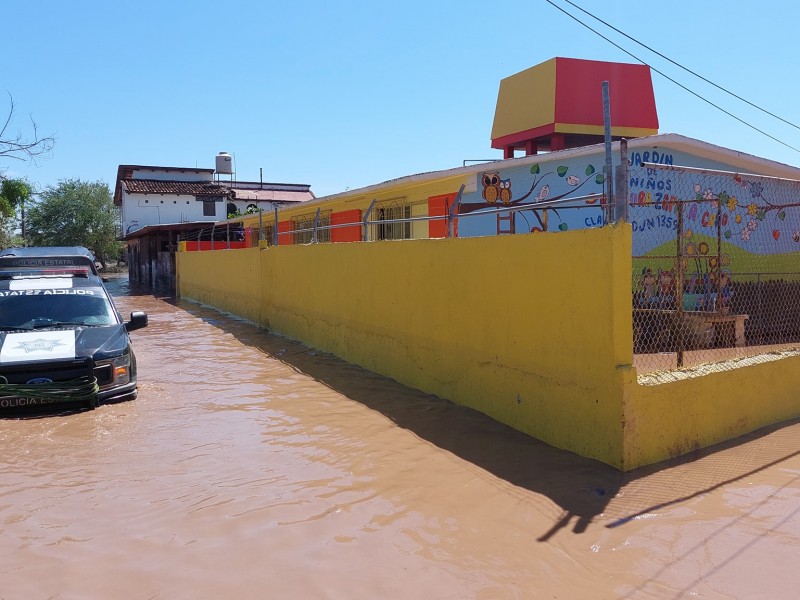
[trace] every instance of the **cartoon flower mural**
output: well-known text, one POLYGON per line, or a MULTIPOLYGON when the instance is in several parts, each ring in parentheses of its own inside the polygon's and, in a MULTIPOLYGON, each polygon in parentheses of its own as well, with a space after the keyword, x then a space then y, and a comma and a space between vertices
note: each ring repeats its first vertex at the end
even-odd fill
POLYGON ((755 216, 757 214, 758 210, 758 206, 754 203, 750 203, 747 207, 747 214, 751 216, 755 216))
POLYGON ((762 198, 763 188, 763 184, 760 182, 748 182, 750 183, 749 187, 752 198, 762 198))
POLYGON ((735 211, 738 205, 738 202, 736 198, 737 197, 731 196, 728 198, 727 205, 729 212, 731 212, 735 211))

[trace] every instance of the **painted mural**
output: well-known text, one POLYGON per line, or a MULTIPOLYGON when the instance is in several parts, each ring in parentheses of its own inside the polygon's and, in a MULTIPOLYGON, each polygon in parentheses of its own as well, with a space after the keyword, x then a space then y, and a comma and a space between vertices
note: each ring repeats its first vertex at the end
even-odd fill
MULTIPOLYGON (((629 157, 628 199, 630 207, 629 219, 633 228, 633 256, 676 256, 679 205, 683 206, 683 238, 680 252, 699 265, 706 258, 715 268, 714 257, 739 271, 763 271, 766 267, 751 256, 772 256, 770 268, 787 272, 800 271, 800 183, 771 178, 679 170, 680 164, 708 170, 733 171, 729 165, 661 147, 632 151, 629 157), (717 239, 718 233, 726 257, 718 257, 717 239), (675 169, 645 168, 642 164, 666 165, 675 169)), ((459 237, 497 235, 503 226, 498 223, 498 208, 515 208, 513 227, 514 233, 555 232, 601 226, 605 224, 603 193, 603 154, 598 154, 548 162, 545 155, 540 163, 502 168, 493 167, 479 173, 477 189, 463 196, 459 214, 459 237), (543 208, 541 203, 577 197, 576 202, 563 207, 543 208)), ((508 218, 509 213, 500 210, 500 215, 508 218)), ((656 264, 656 270, 667 268, 656 264)))
MULTIPOLYGON (((734 173, 724 165, 706 165, 700 168, 680 168, 678 164, 698 164, 683 157, 669 168, 632 164, 629 169, 629 218, 633 231, 633 259, 634 353, 676 353, 677 367, 685 366, 682 350, 698 351, 711 348, 794 343, 800 339, 800 316, 796 299, 800 290, 800 181, 734 173), (677 309, 685 312, 675 321, 677 309)), ((694 358, 704 363, 714 357, 700 353, 694 358)))
MULTIPOLYGON (((647 253, 669 239, 674 240, 677 227, 678 202, 684 203, 683 228, 691 252, 691 238, 706 236, 716 238, 718 229, 723 240, 751 253, 762 254, 790 253, 800 251, 800 184, 792 181, 730 173, 701 173, 677 169, 644 168, 632 161, 629 172, 629 200, 631 208, 631 221, 634 231, 634 255, 647 253), (647 231, 651 235, 636 235, 647 231)), ((706 163, 700 165, 695 157, 667 155, 672 158, 666 165, 690 165, 705 169, 732 170, 727 165, 706 163)))
MULTIPOLYGON (((798 318, 790 312, 800 279, 800 182, 720 171, 646 167, 640 163, 629 167, 629 216, 633 231, 633 277, 634 307, 673 310, 679 302, 684 311, 739 315, 732 334, 720 333, 701 318, 683 333, 685 343, 692 347, 705 347, 725 342, 724 335, 733 335, 729 345, 744 345, 746 338, 754 343, 779 343, 796 340, 795 324, 798 318)), ((635 351, 672 351, 666 328, 635 313, 635 351)))
POLYGON ((564 207, 544 208, 541 203, 571 198, 581 198, 595 194, 603 194, 602 156, 590 156, 555 162, 544 162, 523 166, 489 170, 479 173, 477 191, 463 195, 459 215, 474 215, 459 219, 459 237, 494 235, 504 227, 516 233, 563 231, 604 225, 602 200, 597 196, 564 207), (514 220, 510 224, 498 224, 498 218, 514 220), (496 212, 496 208, 508 208, 517 210, 496 212))

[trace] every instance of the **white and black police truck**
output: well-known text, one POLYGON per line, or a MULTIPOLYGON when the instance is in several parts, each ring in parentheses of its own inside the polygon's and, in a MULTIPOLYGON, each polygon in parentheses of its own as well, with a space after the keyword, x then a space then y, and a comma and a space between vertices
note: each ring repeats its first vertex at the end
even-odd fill
POLYGON ((100 403, 134 399, 137 394, 137 367, 129 332, 145 327, 148 321, 145 312, 133 312, 129 321, 123 321, 99 274, 92 253, 83 247, 32 247, 28 248, 10 248, 0 251, 0 412, 24 409, 75 406, 94 408, 100 403))

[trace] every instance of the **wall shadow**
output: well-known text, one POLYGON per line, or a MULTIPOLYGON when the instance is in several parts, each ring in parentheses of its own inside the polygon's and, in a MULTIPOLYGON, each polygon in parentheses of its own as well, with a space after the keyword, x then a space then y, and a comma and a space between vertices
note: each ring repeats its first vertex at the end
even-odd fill
MULTIPOLYGON (((207 307, 185 301, 161 298, 166 302, 231 335, 241 342, 379 413, 422 439, 523 490, 546 496, 562 509, 561 517, 537 540, 546 541, 560 531, 569 529, 576 534, 583 533, 592 521, 601 521, 608 528, 620 527, 640 516, 678 504, 767 468, 800 453, 800 441, 790 447, 777 447, 754 461, 724 460, 724 453, 785 427, 787 423, 767 427, 742 437, 673 459, 624 473, 601 462, 580 457, 570 452, 558 449, 498 422, 479 412, 409 387, 331 355, 261 329, 248 322, 207 307), (645 493, 618 494, 622 488, 633 484, 645 493), (703 469, 702 460, 721 456, 712 469, 703 469), (375 394, 376 381, 380 382, 381 395, 375 394)), ((125 295, 141 295, 135 290, 128 290, 125 295)))

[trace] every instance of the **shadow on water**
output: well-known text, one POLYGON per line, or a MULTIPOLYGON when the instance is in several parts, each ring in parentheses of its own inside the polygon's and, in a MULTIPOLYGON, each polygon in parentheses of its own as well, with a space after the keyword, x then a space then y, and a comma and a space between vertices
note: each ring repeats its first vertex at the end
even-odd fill
MULTIPOLYGON (((562 515, 538 540, 546 541, 561 530, 571 527, 573 533, 582 534, 590 523, 602 515, 606 528, 620 527, 641 516, 679 504, 751 475, 800 454, 800 440, 776 445, 769 443, 753 460, 741 460, 741 453, 727 457, 724 453, 800 421, 767 427, 736 439, 669 460, 623 473, 601 462, 580 457, 570 452, 555 448, 498 422, 479 412, 409 387, 323 352, 318 352, 300 343, 270 333, 247 322, 200 305, 170 298, 160 298, 238 339, 240 343, 250 346, 335 390, 348 398, 382 414, 399 426, 434 445, 521 489, 545 496, 561 507, 562 515), (635 484, 639 488, 632 493, 619 494, 622 489, 635 484), (375 394, 376 381, 380 382, 381 395, 375 394), (702 462, 710 458, 715 462, 709 467, 702 462)), ((149 295, 145 292, 123 288, 128 296, 149 295)))
POLYGON ((348 398, 382 414, 398 426, 410 431, 420 438, 522 489, 546 496, 563 509, 561 519, 539 539, 544 542, 561 529, 572 525, 573 532, 581 534, 595 517, 603 512, 609 500, 615 496, 625 478, 623 474, 609 466, 548 445, 498 422, 479 412, 409 387, 326 353, 316 351, 300 343, 270 333, 253 325, 209 308, 183 301, 166 300, 196 317, 234 337, 241 343, 254 348, 327 386, 348 398))

